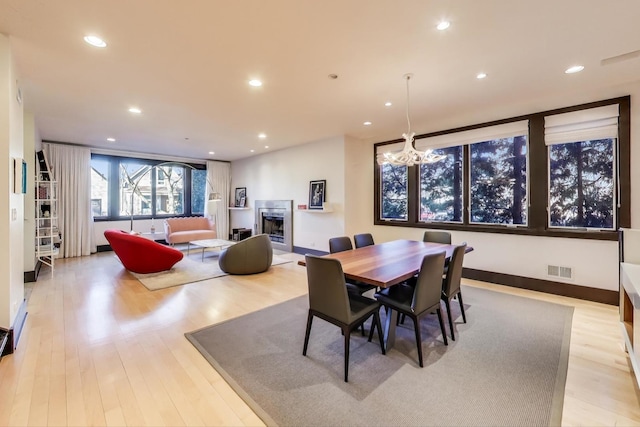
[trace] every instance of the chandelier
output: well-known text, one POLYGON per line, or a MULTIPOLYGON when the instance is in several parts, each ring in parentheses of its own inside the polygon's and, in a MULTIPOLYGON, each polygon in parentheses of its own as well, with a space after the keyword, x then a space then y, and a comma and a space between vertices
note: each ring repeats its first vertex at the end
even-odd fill
POLYGON ((409 114, 409 81, 413 74, 405 74, 404 77, 406 79, 407 95, 406 115, 408 126, 408 132, 403 134, 405 141, 402 151, 381 153, 377 154, 377 160, 378 164, 404 165, 409 166, 420 164, 431 163, 437 162, 444 159, 445 155, 434 154, 432 150, 428 149, 424 151, 419 151, 414 148, 414 140, 415 132, 411 132, 411 128, 409 114))

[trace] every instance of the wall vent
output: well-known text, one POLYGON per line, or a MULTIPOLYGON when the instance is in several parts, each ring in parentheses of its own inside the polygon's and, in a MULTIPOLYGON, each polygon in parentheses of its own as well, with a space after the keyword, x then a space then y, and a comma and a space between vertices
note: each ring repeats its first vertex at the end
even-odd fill
POLYGON ((547 275, 552 277, 556 277, 566 279, 573 279, 573 272, 571 267, 567 267, 551 265, 547 265, 547 275))

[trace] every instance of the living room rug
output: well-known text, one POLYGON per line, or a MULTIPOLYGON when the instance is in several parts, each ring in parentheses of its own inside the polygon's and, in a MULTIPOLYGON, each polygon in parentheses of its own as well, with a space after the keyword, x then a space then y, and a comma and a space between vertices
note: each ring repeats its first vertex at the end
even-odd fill
MULTIPOLYGON (((170 270, 156 273, 144 274, 129 272, 134 276, 149 290, 157 290, 166 288, 200 281, 228 275, 218 267, 217 258, 205 258, 201 262, 201 256, 199 252, 196 258, 192 259, 185 256, 182 260, 175 264, 170 270)), ((272 266, 291 262, 291 260, 275 255, 273 255, 272 266)))
POLYGON ((426 316, 422 323, 424 360, 424 368, 418 367, 414 333, 410 320, 398 326, 395 346, 383 356, 376 339, 371 343, 357 332, 352 335, 348 384, 343 381, 343 339, 339 328, 318 318, 314 319, 307 356, 302 356, 309 297, 304 296, 234 319, 185 334, 192 343, 267 425, 352 425, 356 426, 389 425, 484 425, 525 426, 561 425, 573 308, 487 290, 464 286, 463 291, 468 324, 462 323, 456 301, 451 307, 456 319, 456 340, 444 346, 436 315, 426 316))

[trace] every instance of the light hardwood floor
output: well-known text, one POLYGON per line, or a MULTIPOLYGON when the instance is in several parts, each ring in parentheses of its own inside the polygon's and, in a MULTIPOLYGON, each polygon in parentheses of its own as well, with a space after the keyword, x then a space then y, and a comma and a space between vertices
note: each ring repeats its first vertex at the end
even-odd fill
MULTIPOLYGON (((306 271, 294 262, 274 267, 264 274, 251 276, 228 276, 153 292, 149 291, 123 269, 111 253, 57 261, 54 277, 45 268, 37 283, 28 286, 28 316, 17 350, 0 361, 0 425, 22 426, 69 425, 197 426, 202 425, 262 425, 260 420, 184 337, 184 333, 306 294, 306 271)), ((617 307, 473 281, 465 280, 465 284, 575 307, 562 424, 569 426, 621 425, 640 425, 639 393, 623 347, 617 307)), ((299 255, 289 254, 292 260, 300 259, 299 255)))

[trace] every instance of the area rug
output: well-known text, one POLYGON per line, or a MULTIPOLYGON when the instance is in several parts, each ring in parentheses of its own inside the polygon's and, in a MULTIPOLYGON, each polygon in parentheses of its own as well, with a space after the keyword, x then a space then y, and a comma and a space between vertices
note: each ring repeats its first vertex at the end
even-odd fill
POLYGON ((351 425, 356 426, 425 425, 539 426, 560 425, 567 368, 573 308, 471 287, 462 287, 468 323, 462 323, 455 300, 452 309, 456 322, 456 340, 444 346, 436 316, 428 316, 422 321, 424 368, 418 367, 414 333, 410 321, 398 326, 395 346, 383 356, 376 339, 371 343, 358 333, 352 334, 348 384, 343 381, 343 338, 338 328, 318 318, 314 319, 307 356, 302 356, 309 297, 304 296, 234 319, 185 334, 192 343, 267 425, 351 425))
MULTIPOLYGON (((147 274, 131 273, 149 290, 157 290, 166 288, 228 275, 218 267, 217 258, 213 260, 205 258, 204 262, 201 261, 201 255, 198 253, 197 258, 193 259, 185 257, 182 260, 175 264, 173 268, 167 271, 147 274)), ((292 262, 285 258, 274 255, 273 257, 272 266, 292 262)))

